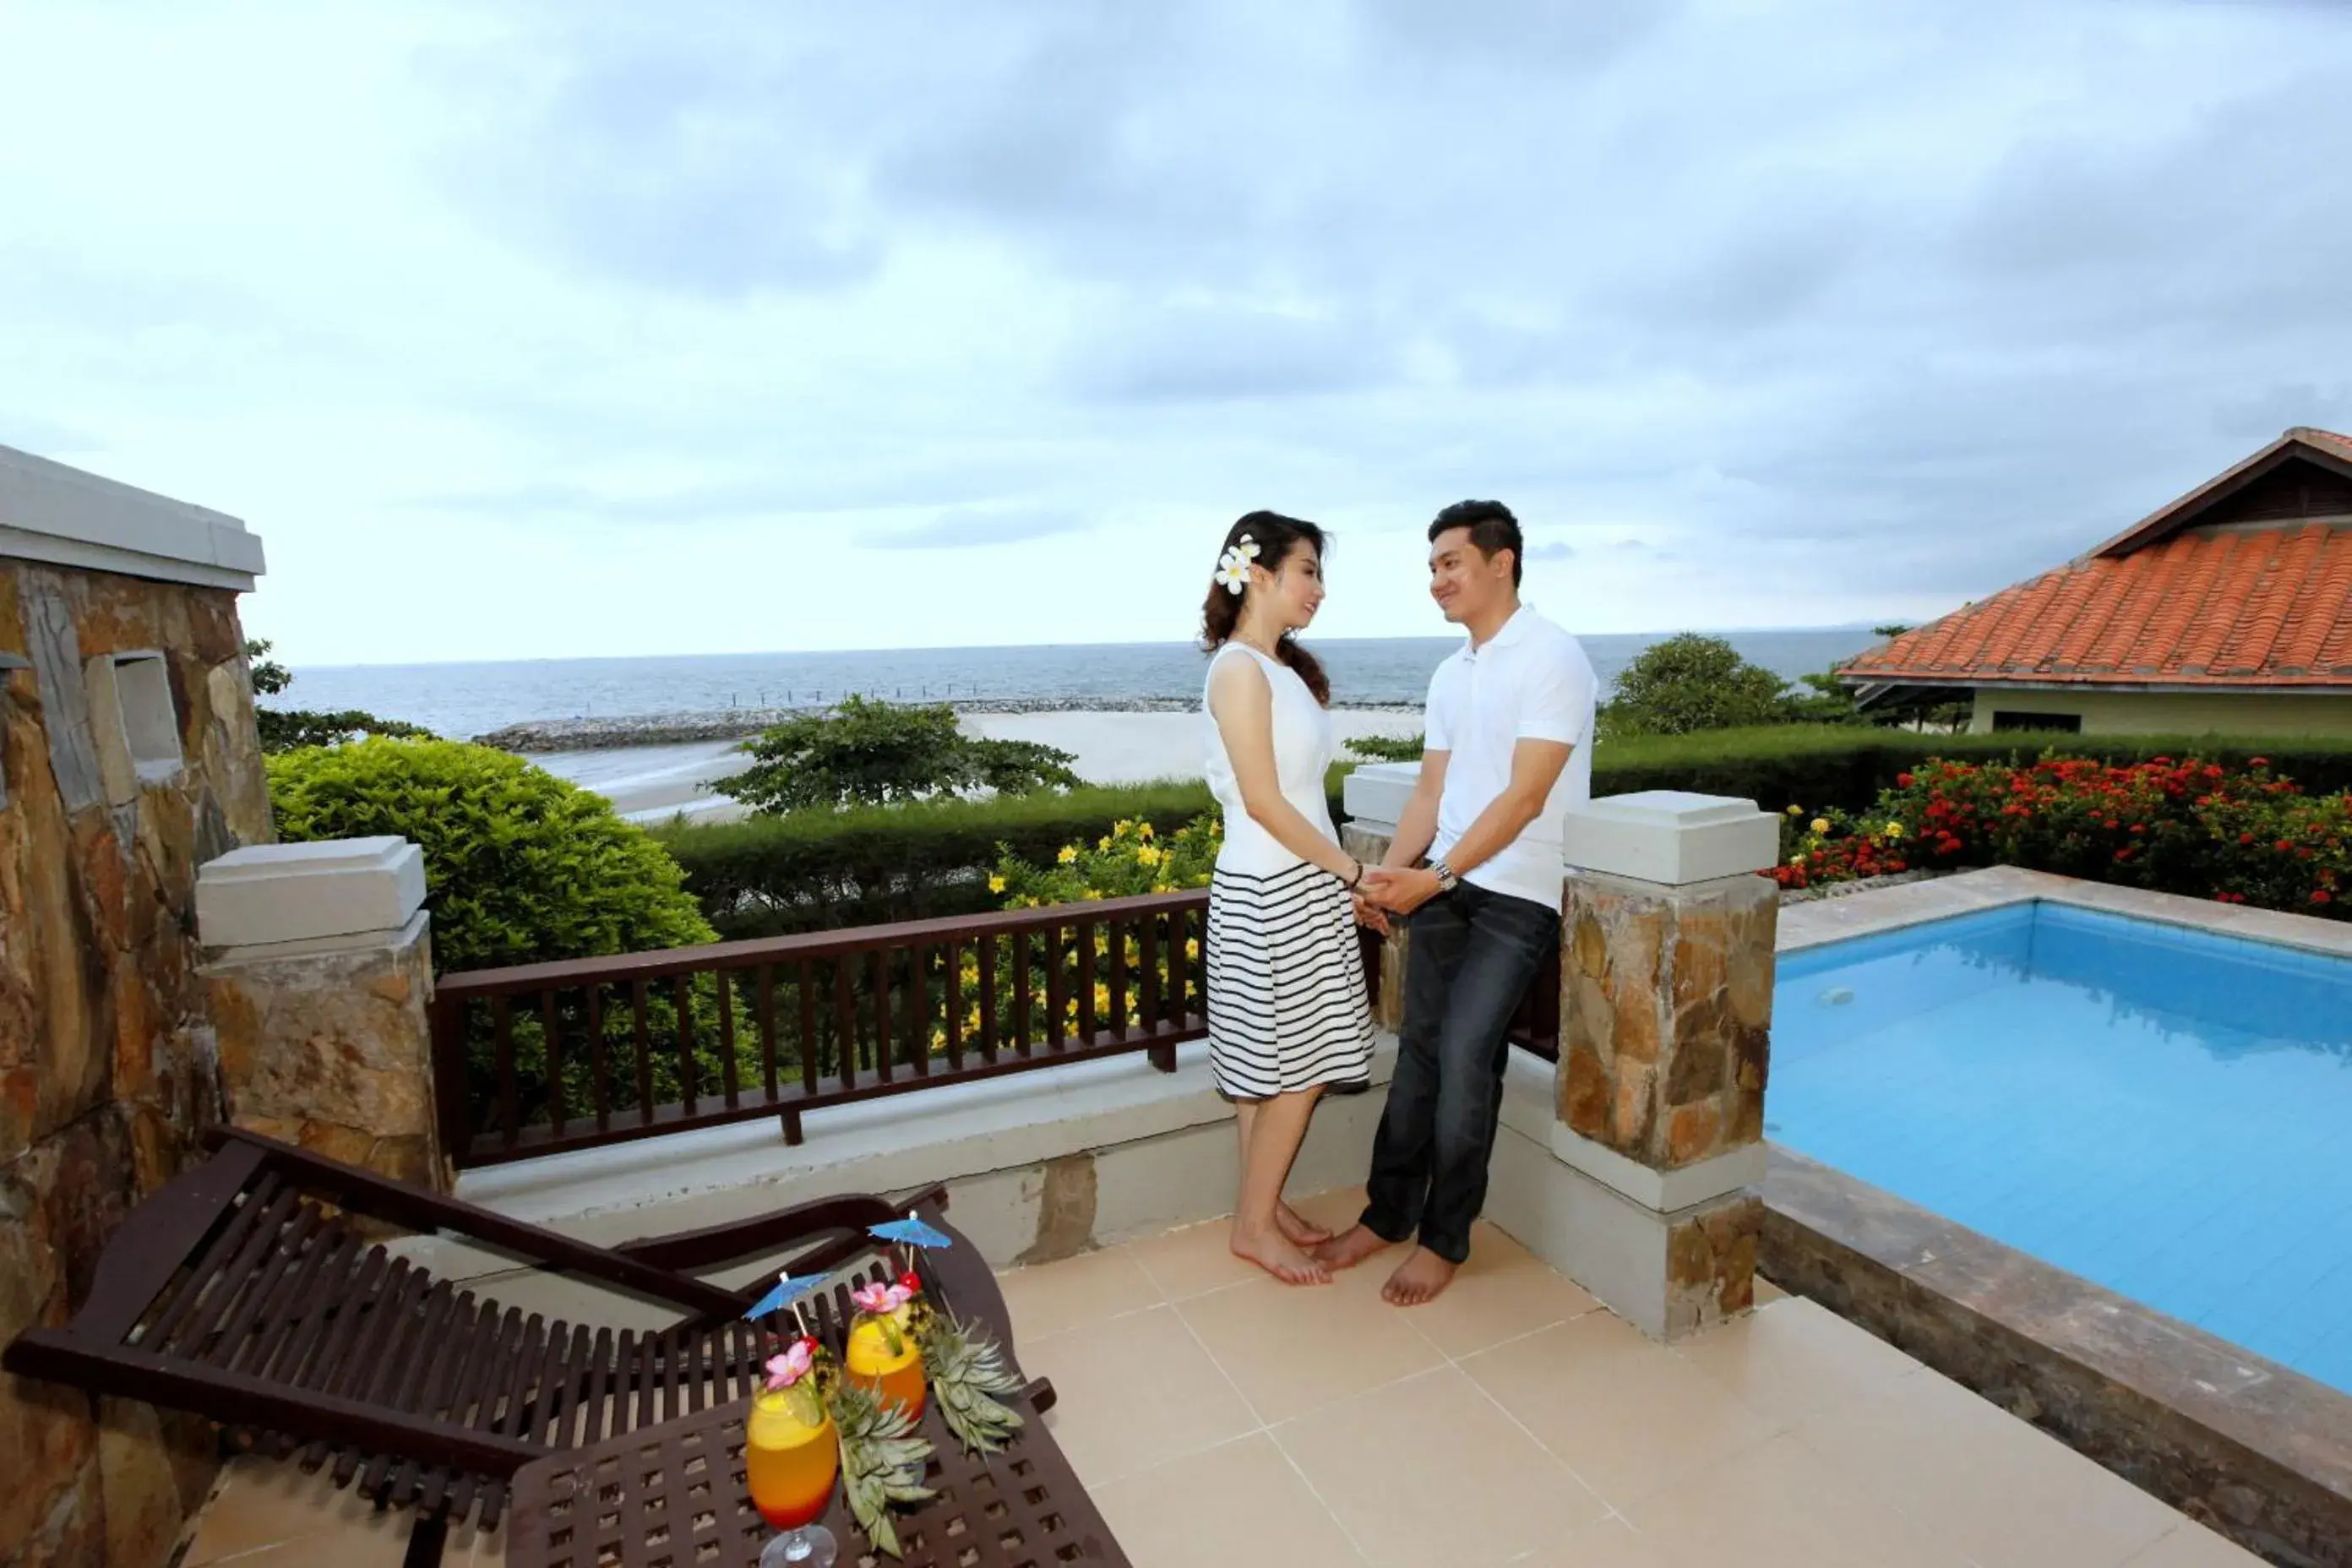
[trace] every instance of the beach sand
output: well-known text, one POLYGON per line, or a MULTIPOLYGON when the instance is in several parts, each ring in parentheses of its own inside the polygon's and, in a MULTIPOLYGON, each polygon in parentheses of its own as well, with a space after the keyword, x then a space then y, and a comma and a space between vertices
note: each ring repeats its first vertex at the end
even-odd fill
MULTIPOLYGON (((967 733, 985 738, 1034 741, 1074 753, 1076 773, 1088 783, 1120 784, 1202 777, 1205 762, 1199 713, 1074 712, 967 715, 961 721, 967 733)), ((742 808, 710 789, 710 782, 739 771, 748 762, 734 742, 719 741, 650 747, 545 753, 531 758, 538 765, 606 796, 624 816, 638 822, 663 821, 680 811, 698 821, 727 820, 743 815, 742 808)), ((1332 717, 1339 743, 1362 736, 1410 736, 1421 732, 1419 709, 1337 710, 1332 717)))

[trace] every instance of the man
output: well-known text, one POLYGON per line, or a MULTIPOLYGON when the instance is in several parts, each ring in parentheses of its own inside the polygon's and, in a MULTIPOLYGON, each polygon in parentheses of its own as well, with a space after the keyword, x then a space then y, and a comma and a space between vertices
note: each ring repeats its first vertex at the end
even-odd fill
POLYGON ((1446 619, 1468 632, 1468 644, 1447 658, 1432 679, 1425 712, 1426 747, 1419 779, 1381 868, 1365 874, 1363 920, 1385 931, 1385 911, 1407 918, 1411 934, 1398 1062, 1373 1151, 1366 1211, 1357 1226, 1319 1249, 1329 1267, 1351 1267, 1393 1243, 1418 1242, 1381 1292, 1395 1305, 1421 1304, 1441 1294, 1468 1254, 1471 1229, 1484 1205, 1507 1053, 1506 1030, 1542 959, 1558 946, 1565 812, 1589 800, 1596 679, 1575 638, 1519 602, 1524 539, 1515 516, 1501 502, 1468 500, 1444 509, 1429 528, 1431 591, 1446 619))

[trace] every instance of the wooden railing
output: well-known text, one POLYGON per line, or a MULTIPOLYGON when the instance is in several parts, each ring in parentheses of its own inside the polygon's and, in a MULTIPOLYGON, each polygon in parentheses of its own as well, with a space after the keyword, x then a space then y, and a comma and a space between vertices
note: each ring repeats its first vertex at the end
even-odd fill
POLYGON ((1560 1027, 1561 984, 1558 944, 1538 971, 1517 1009, 1507 1036, 1512 1044, 1549 1061, 1558 1061, 1560 1027))
POLYGON ((1208 895, 1206 889, 444 975, 433 1009, 433 1051, 444 1148, 462 1168, 774 1115, 796 1144, 806 1110, 1075 1061, 1140 1052, 1172 1072, 1178 1044, 1203 1037, 1201 951, 1208 895))
MULTIPOLYGON (((1176 1046, 1204 1036, 1201 952, 1208 896, 1205 889, 444 975, 437 984, 433 1014, 433 1053, 444 1148, 461 1169, 774 1115, 795 1144, 807 1110, 1075 1061, 1138 1053, 1173 1071, 1176 1046)), ((1556 955, 1539 972, 1508 1031, 1512 1044, 1549 1060, 1558 1058, 1559 985, 1556 955)), ((1367 980, 1377 996, 1381 945, 1366 935, 1367 980)))

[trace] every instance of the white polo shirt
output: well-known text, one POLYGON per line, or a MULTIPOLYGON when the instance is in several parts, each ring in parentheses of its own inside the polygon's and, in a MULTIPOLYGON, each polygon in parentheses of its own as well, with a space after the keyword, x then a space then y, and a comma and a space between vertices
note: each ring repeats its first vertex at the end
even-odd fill
POLYGON ((1432 858, 1442 858, 1508 785, 1517 742, 1528 739, 1570 744, 1574 748, 1541 813, 1506 849, 1463 875, 1464 881, 1559 910, 1562 895, 1564 816, 1591 799, 1591 755, 1597 687, 1594 670, 1577 639, 1524 604, 1483 647, 1465 647, 1445 659, 1433 677, 1425 712, 1425 750, 1449 753, 1432 858))

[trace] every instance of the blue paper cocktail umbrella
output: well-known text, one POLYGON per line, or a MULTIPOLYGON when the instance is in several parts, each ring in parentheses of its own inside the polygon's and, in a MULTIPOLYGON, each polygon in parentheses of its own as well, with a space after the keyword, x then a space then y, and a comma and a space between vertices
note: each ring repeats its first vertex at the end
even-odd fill
POLYGON ((911 1212, 905 1219, 887 1222, 870 1227, 869 1234, 884 1241, 929 1249, 943 1249, 951 1247, 952 1241, 947 1235, 926 1223, 911 1212))
POLYGON ((756 1321, 775 1313, 790 1309, 806 1333, 806 1323, 800 1319, 798 1302, 819 1287, 823 1277, 812 1275, 796 1279, 786 1272, 779 1275, 777 1285, 743 1314, 746 1319, 756 1321))
MULTIPOLYGON (((943 1249, 952 1246, 951 1238, 935 1227, 924 1222, 910 1210, 904 1219, 886 1222, 869 1227, 869 1235, 887 1243, 908 1248, 943 1249)), ((911 1271, 912 1258, 909 1255, 905 1261, 911 1271)))

